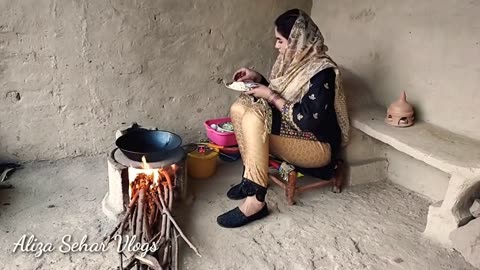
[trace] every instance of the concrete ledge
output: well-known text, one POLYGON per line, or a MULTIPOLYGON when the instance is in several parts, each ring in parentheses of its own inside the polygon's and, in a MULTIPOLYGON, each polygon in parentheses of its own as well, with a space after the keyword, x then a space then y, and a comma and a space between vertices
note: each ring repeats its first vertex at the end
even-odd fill
POLYGON ((387 179, 387 175, 388 161, 385 159, 374 159, 358 162, 353 162, 348 164, 347 185, 351 186, 375 182, 384 181, 387 179))
POLYGON ((384 154, 388 161, 387 179, 392 182, 416 192, 432 202, 443 201, 448 188, 451 175, 440 170, 397 150, 390 146, 382 143, 384 146, 384 154))
POLYGON ((463 255, 466 260, 479 269, 480 269, 480 219, 478 218, 471 221, 466 225, 456 229, 450 234, 450 238, 453 244, 453 247, 463 255))
MULTIPOLYGON (((480 142, 422 122, 418 123, 411 127, 405 128, 398 128, 390 126, 384 122, 385 110, 378 106, 372 105, 363 110, 352 113, 352 126, 372 137, 415 159, 423 162, 449 175, 448 185, 442 201, 430 206, 424 235, 446 246, 452 246, 449 237, 450 233, 470 218, 469 207, 471 206, 472 194, 480 184, 480 142)), ((429 188, 435 188, 436 181, 432 180, 429 188)))
POLYGON ((447 173, 464 173, 468 174, 480 169, 480 142, 439 128, 427 123, 420 122, 408 128, 398 128, 389 126, 384 121, 386 111, 379 106, 372 105, 367 109, 352 113, 352 126, 372 137, 391 146, 396 149, 447 173))

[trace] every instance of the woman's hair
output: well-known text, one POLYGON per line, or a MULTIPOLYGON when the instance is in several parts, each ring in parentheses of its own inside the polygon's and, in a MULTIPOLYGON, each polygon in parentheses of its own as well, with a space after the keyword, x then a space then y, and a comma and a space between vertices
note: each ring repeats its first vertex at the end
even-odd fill
POLYGON ((298 9, 291 9, 280 15, 275 21, 275 25, 277 29, 278 33, 279 33, 286 39, 288 39, 295 22, 299 16, 300 14, 300 10, 298 9))

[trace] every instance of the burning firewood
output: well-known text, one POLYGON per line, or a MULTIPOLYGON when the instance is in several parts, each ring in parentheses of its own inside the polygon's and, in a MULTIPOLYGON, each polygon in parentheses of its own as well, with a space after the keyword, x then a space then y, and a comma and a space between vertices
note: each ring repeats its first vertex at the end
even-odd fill
POLYGON ((201 256, 196 248, 187 238, 173 217, 171 213, 173 206, 174 192, 173 194, 174 184, 169 171, 162 169, 155 173, 148 173, 153 170, 149 169, 144 173, 140 173, 136 175, 134 180, 130 184, 130 202, 126 214, 113 230, 105 239, 108 244, 114 240, 118 240, 118 248, 120 256, 120 269, 131 269, 136 266, 139 269, 152 269, 157 270, 169 269, 174 270, 178 269, 178 238, 181 237, 195 252, 199 256, 201 256), (139 248, 135 251, 129 250, 132 244, 139 248))

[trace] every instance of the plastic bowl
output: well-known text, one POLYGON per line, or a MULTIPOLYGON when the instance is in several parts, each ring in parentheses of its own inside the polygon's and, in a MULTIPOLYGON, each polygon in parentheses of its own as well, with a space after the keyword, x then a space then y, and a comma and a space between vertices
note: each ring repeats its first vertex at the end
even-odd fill
POLYGON ((237 141, 234 132, 219 132, 211 128, 212 123, 213 124, 218 124, 226 122, 231 122, 231 118, 221 118, 217 119, 211 119, 204 122, 204 125, 206 129, 207 137, 214 143, 220 146, 233 146, 237 145, 237 141))

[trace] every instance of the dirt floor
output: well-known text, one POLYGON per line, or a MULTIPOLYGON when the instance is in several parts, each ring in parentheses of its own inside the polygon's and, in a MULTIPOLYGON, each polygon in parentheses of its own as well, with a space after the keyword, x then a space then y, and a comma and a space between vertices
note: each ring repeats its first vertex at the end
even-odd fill
MULTIPOLYGON (((411 192, 390 183, 376 183, 349 188, 340 194, 333 194, 329 189, 312 191, 301 195, 296 206, 286 205, 283 193, 278 187, 273 187, 269 192, 267 200, 272 213, 269 217, 239 229, 222 229, 216 223, 216 216, 236 206, 238 202, 228 200, 224 194, 230 186, 240 180, 241 163, 221 163, 214 179, 192 181, 190 186, 195 195, 194 203, 188 206, 179 205, 176 215, 186 233, 202 254, 202 258, 197 257, 186 245, 182 245, 182 269, 402 269, 474 269, 456 251, 443 249, 423 238, 421 233, 425 225, 428 202, 411 192)), ((105 252, 61 253, 58 249, 62 244, 63 235, 72 235, 74 241, 80 241, 84 235, 88 236, 88 244, 99 243, 105 234, 113 228, 114 222, 107 220, 101 210, 101 201, 107 189, 107 173, 106 156, 26 164, 24 169, 15 172, 7 183, 12 184, 14 189, 0 190, 0 269, 116 269, 118 265, 118 256, 113 245, 105 252), (38 239, 29 246, 31 250, 50 242, 56 250, 48 252, 37 258, 34 252, 11 252, 23 235, 33 235, 38 239)), ((73 243, 65 239, 68 244, 73 243)))

